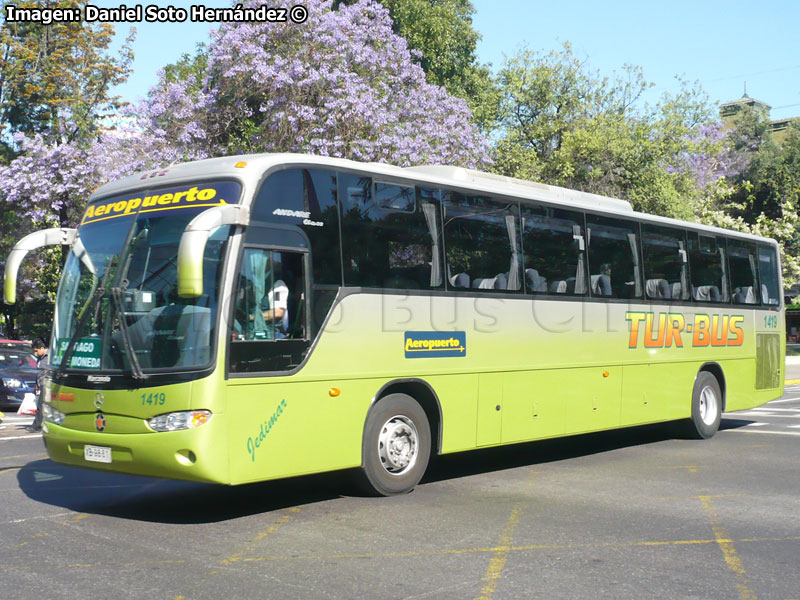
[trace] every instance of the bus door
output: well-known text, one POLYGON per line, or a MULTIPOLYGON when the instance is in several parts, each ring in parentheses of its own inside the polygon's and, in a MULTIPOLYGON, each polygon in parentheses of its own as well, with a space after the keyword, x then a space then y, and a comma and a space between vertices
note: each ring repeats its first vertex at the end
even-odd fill
POLYGON ((257 229, 250 227, 247 232, 237 263, 237 271, 229 307, 226 405, 231 481, 236 484, 297 474, 356 466, 360 452, 360 437, 353 436, 314 452, 309 450, 309 441, 336 439, 331 423, 347 423, 354 420, 345 418, 347 405, 329 396, 329 380, 308 381, 299 376, 295 377, 308 356, 314 331, 311 321, 311 255, 305 248, 294 246, 277 246, 273 228, 257 229))
POLYGON ((268 374, 284 373, 296 370, 305 358, 311 343, 309 293, 309 252, 304 248, 275 247, 259 243, 274 238, 257 229, 249 231, 240 259, 234 291, 231 300, 232 308, 229 325, 229 373, 268 374))

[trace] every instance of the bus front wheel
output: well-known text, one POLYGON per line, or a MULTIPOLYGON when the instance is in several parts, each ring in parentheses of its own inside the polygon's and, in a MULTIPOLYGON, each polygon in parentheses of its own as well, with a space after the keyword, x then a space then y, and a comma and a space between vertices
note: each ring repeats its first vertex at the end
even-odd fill
POLYGON ((422 477, 427 467, 431 446, 431 438, 430 427, 424 410, 411 396, 398 393, 389 395, 379 400, 370 411, 366 420, 363 437, 362 451, 361 486, 367 492, 387 496, 406 493, 412 490, 422 477))
POLYGON ((700 371, 695 380, 692 397, 692 409, 691 416, 687 425, 687 434, 694 439, 704 439, 712 437, 717 431, 720 425, 722 409, 722 395, 719 383, 714 375, 706 371, 700 371))

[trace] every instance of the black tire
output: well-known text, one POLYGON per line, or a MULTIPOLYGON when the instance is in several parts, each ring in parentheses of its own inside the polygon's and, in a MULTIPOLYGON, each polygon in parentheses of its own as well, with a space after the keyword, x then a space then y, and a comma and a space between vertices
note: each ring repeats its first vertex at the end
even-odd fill
POLYGON ((713 437, 718 430, 721 422, 722 406, 722 395, 720 386, 715 376, 706 371, 700 371, 696 377, 692 395, 692 410, 690 419, 686 423, 686 430, 687 436, 693 439, 705 439, 713 437))
POLYGON ((430 457, 431 443, 430 425, 424 410, 411 396, 397 393, 381 398, 370 410, 365 423, 362 445, 362 464, 359 475, 359 487, 368 494, 386 496, 409 493, 424 475, 430 457))

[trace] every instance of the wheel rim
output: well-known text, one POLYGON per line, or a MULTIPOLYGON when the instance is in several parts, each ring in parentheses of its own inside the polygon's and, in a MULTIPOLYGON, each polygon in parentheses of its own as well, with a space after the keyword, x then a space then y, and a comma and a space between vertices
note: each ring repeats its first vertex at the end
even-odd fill
POLYGON ((419 439, 417 430, 412 420, 402 415, 398 415, 389 419, 382 427, 378 439, 378 450, 381 463, 385 470, 392 475, 402 475, 414 467, 418 457, 419 439))
POLYGON ((711 386, 705 386, 701 392, 699 400, 699 409, 701 420, 707 425, 712 425, 716 419, 718 413, 719 407, 718 401, 715 392, 711 386))

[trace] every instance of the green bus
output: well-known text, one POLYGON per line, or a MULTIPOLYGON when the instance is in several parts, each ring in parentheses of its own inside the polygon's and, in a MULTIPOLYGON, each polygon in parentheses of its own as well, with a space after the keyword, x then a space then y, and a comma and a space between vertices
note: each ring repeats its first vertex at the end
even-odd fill
POLYGON ((409 492, 423 476, 431 455, 666 421, 681 421, 692 436, 706 439, 718 430, 722 412, 752 408, 783 394, 784 320, 778 245, 770 239, 634 212, 626 201, 454 167, 440 166, 399 167, 296 154, 266 154, 210 159, 131 176, 96 190, 77 229, 46 229, 23 238, 7 258, 5 301, 14 302, 17 269, 28 251, 52 243, 71 247, 58 290, 44 407, 44 442, 50 457, 60 463, 149 476, 237 484, 352 468, 369 490, 386 495, 409 492))

